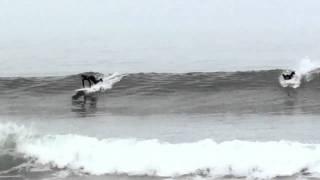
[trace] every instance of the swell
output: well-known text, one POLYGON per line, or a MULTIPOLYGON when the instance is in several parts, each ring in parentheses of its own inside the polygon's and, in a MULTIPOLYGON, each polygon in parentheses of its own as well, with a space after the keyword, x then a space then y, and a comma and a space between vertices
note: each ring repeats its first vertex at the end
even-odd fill
MULTIPOLYGON (((133 94, 154 95, 168 93, 191 92, 199 92, 237 90, 241 89, 244 90, 270 88, 278 88, 279 86, 278 78, 282 70, 270 70, 268 71, 258 71, 236 72, 218 72, 206 73, 198 72, 181 74, 159 73, 143 73, 129 74, 123 77, 121 81, 115 84, 110 93, 116 93, 132 95, 133 94)), ((0 78, 0 94, 25 93, 39 93, 43 94, 62 93, 69 92, 81 87, 80 74, 61 77, 39 77, 25 78, 21 77, 17 78, 0 78)), ((320 85, 320 79, 318 76, 306 86, 309 88, 315 88, 320 85)))
MULTIPOLYGON (((168 73, 142 73, 121 75, 119 81, 115 81, 111 78, 110 82, 106 82, 107 87, 105 92, 99 93, 97 97, 88 98, 86 102, 83 102, 81 97, 78 102, 71 101, 71 97, 75 94, 74 90, 81 87, 80 74, 61 77, 8 78, 0 78, 0 94, 3 104, 0 108, 1 113, 7 115, 32 115, 37 116, 41 115, 50 116, 71 116, 76 113, 82 116, 99 114, 102 115, 112 114, 127 115, 140 115, 178 113, 211 114, 254 114, 258 113, 287 114, 291 114, 310 113, 319 114, 320 110, 320 98, 319 94, 320 78, 317 74, 313 76, 313 80, 307 82, 303 80, 300 87, 296 89, 288 88, 282 88, 279 83, 279 76, 282 70, 271 70, 267 71, 225 72, 172 74, 168 73)), ((107 74, 105 77, 113 77, 107 74)))

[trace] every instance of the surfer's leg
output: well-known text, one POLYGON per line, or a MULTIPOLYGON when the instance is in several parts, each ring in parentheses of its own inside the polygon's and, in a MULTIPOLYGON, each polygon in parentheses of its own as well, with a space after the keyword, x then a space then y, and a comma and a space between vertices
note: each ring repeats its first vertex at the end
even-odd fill
POLYGON ((94 76, 90 76, 89 78, 90 82, 91 80, 93 84, 96 84, 97 82, 96 78, 94 76))
POLYGON ((82 84, 84 89, 85 87, 84 81, 86 80, 82 79, 82 84))
POLYGON ((286 80, 286 75, 282 74, 284 80, 286 80))

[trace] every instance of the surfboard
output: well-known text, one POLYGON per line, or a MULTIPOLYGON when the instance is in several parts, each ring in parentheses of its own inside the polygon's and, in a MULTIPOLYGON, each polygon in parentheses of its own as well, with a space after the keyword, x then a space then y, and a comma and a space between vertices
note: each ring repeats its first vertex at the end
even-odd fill
POLYGON ((95 87, 93 86, 89 88, 83 88, 77 89, 75 90, 76 94, 72 96, 72 99, 76 100, 83 96, 89 96, 98 92, 100 92, 100 88, 97 88, 97 86, 95 87))
POLYGON ((82 88, 74 90, 77 92, 82 92, 86 94, 88 94, 89 93, 91 88, 82 88))
POLYGON ((88 87, 77 89, 75 90, 76 94, 72 96, 72 99, 76 100, 81 97, 84 96, 84 97, 89 96, 93 96, 99 93, 102 93, 112 88, 114 84, 120 81, 120 80, 126 75, 122 74, 115 73, 111 75, 103 78, 103 82, 100 82, 90 87, 88 87))

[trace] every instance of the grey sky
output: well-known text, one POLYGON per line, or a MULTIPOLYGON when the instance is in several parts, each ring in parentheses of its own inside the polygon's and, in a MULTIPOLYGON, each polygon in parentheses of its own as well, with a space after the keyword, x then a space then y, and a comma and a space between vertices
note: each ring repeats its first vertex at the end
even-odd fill
POLYGON ((291 62, 307 56, 315 60, 320 59, 319 42, 320 22, 320 2, 316 0, 175 0, 30 0, 26 1, 18 0, 0 0, 0 53, 1 71, 6 73, 10 71, 20 73, 26 68, 20 68, 19 64, 24 63, 30 66, 28 71, 38 73, 46 71, 61 73, 68 73, 85 70, 104 70, 95 63, 103 65, 106 71, 122 71, 126 72, 147 71, 206 71, 281 67, 290 66, 291 62), (33 67, 38 63, 40 67, 33 67))

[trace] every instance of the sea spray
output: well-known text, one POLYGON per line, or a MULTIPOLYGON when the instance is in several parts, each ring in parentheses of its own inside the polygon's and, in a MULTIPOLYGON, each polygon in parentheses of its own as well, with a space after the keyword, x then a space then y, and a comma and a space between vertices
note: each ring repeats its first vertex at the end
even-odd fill
POLYGON ((280 75, 279 79, 279 83, 280 83, 282 87, 289 87, 296 88, 300 87, 301 84, 303 80, 307 81, 308 82, 312 80, 313 80, 314 76, 318 71, 317 70, 318 67, 320 67, 319 64, 313 61, 312 61, 308 58, 303 58, 294 69, 295 75, 291 78, 293 79, 286 80, 282 78, 282 75, 280 75))

